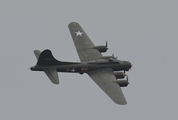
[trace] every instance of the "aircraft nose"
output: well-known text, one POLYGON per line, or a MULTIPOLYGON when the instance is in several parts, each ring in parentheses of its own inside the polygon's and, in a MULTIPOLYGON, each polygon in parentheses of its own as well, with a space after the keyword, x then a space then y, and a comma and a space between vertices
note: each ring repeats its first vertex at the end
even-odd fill
POLYGON ((131 69, 133 67, 132 63, 130 63, 131 65, 131 69))
POLYGON ((133 66, 131 62, 129 62, 130 66, 131 69, 133 66))

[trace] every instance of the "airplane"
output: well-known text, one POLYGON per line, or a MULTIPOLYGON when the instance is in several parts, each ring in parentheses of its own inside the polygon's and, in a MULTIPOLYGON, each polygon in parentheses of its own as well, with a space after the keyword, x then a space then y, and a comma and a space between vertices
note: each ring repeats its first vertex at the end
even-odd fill
POLYGON ((129 71, 132 67, 132 66, 131 62, 118 60, 114 55, 110 56, 105 56, 101 55, 108 50, 107 43, 106 41, 106 45, 95 46, 81 26, 77 23, 75 22, 71 22, 68 26, 79 57, 81 62, 70 62, 60 61, 54 58, 51 51, 49 49, 43 50, 45 51, 34 50, 34 53, 37 59, 37 61, 36 65, 30 68, 33 71, 44 71, 45 73, 51 81, 51 82, 55 84, 59 84, 59 79, 57 71, 58 72, 78 73, 81 74, 85 73, 89 75, 98 86, 117 104, 123 105, 127 104, 127 102, 121 89, 121 87, 125 87, 129 85, 128 79, 128 75, 125 74, 125 71, 129 71), (126 81, 122 79, 126 77, 126 81), (122 80, 117 80, 120 79, 122 80))

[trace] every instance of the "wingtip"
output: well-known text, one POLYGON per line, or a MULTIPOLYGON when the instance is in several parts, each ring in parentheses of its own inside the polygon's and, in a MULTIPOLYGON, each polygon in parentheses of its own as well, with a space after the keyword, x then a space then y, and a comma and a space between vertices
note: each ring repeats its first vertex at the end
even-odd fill
POLYGON ((68 26, 71 27, 69 26, 73 26, 80 25, 76 22, 70 22, 68 26))
POLYGON ((57 85, 61 82, 58 81, 54 81, 56 82, 52 81, 53 84, 57 85))
POLYGON ((125 102, 118 102, 120 103, 116 102, 115 101, 116 104, 121 105, 126 105, 127 104, 126 100, 125 102))
POLYGON ((124 99, 122 100, 113 100, 116 104, 121 105, 126 105, 127 103, 128 102, 124 99))

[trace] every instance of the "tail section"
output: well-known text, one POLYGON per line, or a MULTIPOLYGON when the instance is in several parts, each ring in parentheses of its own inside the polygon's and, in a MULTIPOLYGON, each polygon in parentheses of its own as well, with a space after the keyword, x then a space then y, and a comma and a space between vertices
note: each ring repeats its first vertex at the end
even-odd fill
POLYGON ((51 82, 55 84, 59 84, 59 80, 57 71, 55 67, 51 67, 54 65, 60 65, 62 62, 59 61, 54 58, 50 50, 45 50, 42 52, 41 52, 38 50, 34 50, 34 53, 38 61, 36 65, 37 66, 44 66, 43 70, 48 77, 51 81, 51 82))
POLYGON ((34 53, 37 59, 38 60, 41 53, 42 52, 38 50, 34 50, 34 53))
POLYGON ((41 53, 40 51, 36 50, 34 52, 35 54, 38 59, 38 61, 36 65, 39 66, 47 66, 60 65, 62 62, 59 61, 54 58, 51 51, 47 49, 45 50, 41 53))
POLYGON ((51 81, 51 82, 55 84, 59 84, 59 80, 57 70, 56 72, 56 68, 45 68, 43 69, 45 73, 51 81))

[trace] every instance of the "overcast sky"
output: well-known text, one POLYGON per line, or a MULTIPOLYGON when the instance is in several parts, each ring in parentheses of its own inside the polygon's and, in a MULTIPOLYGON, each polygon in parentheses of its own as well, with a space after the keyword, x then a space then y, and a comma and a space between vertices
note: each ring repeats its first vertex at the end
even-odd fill
POLYGON ((24 0, 0 0, 0 81, 0 119, 3 120, 117 120, 176 120, 178 117, 178 42, 178 1, 176 0, 91 0, 87 1, 79 0, 49 0, 29 0, 29 3, 24 0), (68 29, 68 24, 75 21, 80 24, 91 39, 95 45, 103 45, 107 40, 109 49, 104 55, 110 55, 113 53, 121 60, 127 60, 133 63, 133 68, 128 72, 130 84, 128 87, 122 89, 129 104, 123 106, 115 104, 86 74, 82 75, 77 74, 59 73, 60 84, 56 85, 52 84, 45 74, 41 72, 34 72, 29 70, 30 67, 36 64, 36 59, 32 51, 38 49, 42 51, 47 48, 51 50, 56 59, 66 61, 80 61, 78 56, 68 29))

